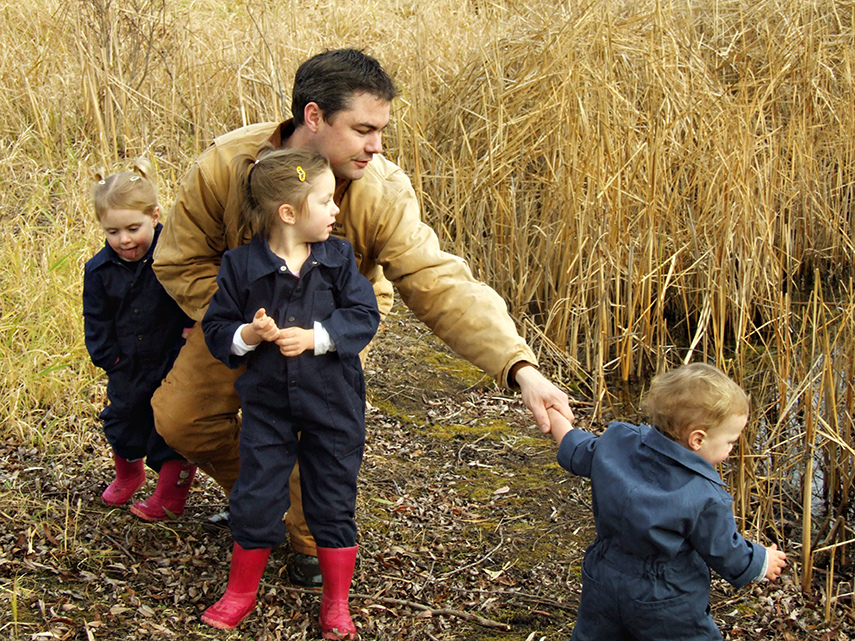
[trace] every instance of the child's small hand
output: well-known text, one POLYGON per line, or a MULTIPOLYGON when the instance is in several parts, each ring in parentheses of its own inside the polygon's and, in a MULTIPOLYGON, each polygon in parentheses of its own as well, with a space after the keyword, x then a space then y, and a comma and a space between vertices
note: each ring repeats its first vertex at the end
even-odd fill
POLYGON ((556 410, 548 407, 547 411, 551 426, 550 432, 553 436, 556 442, 560 445, 563 438, 568 432, 574 429, 571 422, 566 417, 556 410))
POLYGON ((276 341, 279 335, 279 330, 272 318, 267 315, 265 308, 260 308, 255 314, 251 325, 253 330, 259 337, 262 340, 270 342, 276 341))
POLYGON ((276 342, 279 347, 282 354, 287 357, 297 356, 305 351, 314 349, 314 330, 307 330, 297 327, 291 327, 280 330, 276 342))
POLYGON ((776 543, 766 548, 768 558, 767 569, 765 576, 768 581, 773 581, 779 577, 782 570, 786 565, 786 556, 784 552, 778 550, 776 543))

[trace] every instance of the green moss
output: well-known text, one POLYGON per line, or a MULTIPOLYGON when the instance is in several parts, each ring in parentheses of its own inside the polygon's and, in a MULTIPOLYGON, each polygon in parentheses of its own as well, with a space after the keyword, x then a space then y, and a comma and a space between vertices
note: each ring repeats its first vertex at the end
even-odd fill
POLYGON ((494 441, 501 441, 503 437, 513 435, 515 447, 537 447, 543 445, 544 439, 536 435, 530 436, 520 431, 518 427, 513 427, 504 421, 495 419, 488 419, 468 424, 450 423, 435 423, 422 432, 428 436, 442 440, 453 440, 460 437, 467 439, 478 439, 494 441))
MULTIPOLYGON (((456 378, 466 387, 473 386, 489 378, 482 370, 465 360, 443 351, 436 351, 434 346, 422 343, 417 358, 431 368, 448 374, 456 378)), ((443 381, 439 378, 434 379, 436 385, 441 386, 443 381)))

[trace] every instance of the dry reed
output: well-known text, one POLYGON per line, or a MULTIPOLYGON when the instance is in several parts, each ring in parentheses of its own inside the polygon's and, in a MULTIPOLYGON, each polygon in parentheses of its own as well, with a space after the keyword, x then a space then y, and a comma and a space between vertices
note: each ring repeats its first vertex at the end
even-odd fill
POLYGON ((544 355, 560 365, 560 379, 590 395, 598 412, 612 403, 615 388, 682 361, 715 361, 751 391, 754 414, 730 482, 740 519, 750 533, 800 551, 799 573, 807 590, 814 571, 825 571, 827 604, 836 600, 835 573, 851 571, 853 560, 853 377, 855 373, 855 305, 852 282, 855 151, 855 5, 852 1, 726 0, 559 2, 308 2, 181 3, 170 0, 39 0, 4 6, 0 68, 3 155, 0 159, 0 346, 3 431, 25 443, 79 448, 103 394, 101 374, 89 366, 83 346, 79 296, 82 264, 101 243, 85 198, 93 168, 124 169, 129 158, 147 154, 158 163, 164 205, 185 169, 214 136, 246 123, 287 117, 290 80, 299 61, 324 48, 355 45, 377 55, 396 76, 403 92, 388 137, 389 155, 411 173, 426 214, 448 249, 467 257, 478 274, 499 290, 544 355))

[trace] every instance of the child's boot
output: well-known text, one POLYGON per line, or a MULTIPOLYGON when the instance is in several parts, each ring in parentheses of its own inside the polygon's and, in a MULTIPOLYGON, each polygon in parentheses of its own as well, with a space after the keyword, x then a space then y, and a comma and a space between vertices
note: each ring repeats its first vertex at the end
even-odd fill
POLYGON ((201 616, 201 620, 205 623, 219 629, 233 629, 254 610, 258 588, 264 570, 271 551, 269 548, 261 549, 246 550, 235 541, 233 548, 233 552, 227 588, 225 593, 218 602, 208 608, 201 616))
POLYGON ((113 456, 116 475, 115 479, 105 490, 101 496, 103 502, 111 506, 120 506, 128 502, 131 498, 143 485, 146 479, 146 474, 143 459, 130 461, 120 457, 114 452, 113 456))
POLYGON ((352 640, 357 638, 357 631, 349 614, 348 597, 355 566, 358 546, 347 548, 325 548, 318 546, 317 551, 323 582, 323 591, 319 618, 324 640, 352 640))
POLYGON ((130 508, 133 514, 147 521, 160 521, 173 518, 183 512, 189 491, 196 472, 197 467, 182 460, 171 460, 163 463, 160 472, 155 492, 151 497, 135 504, 130 508))

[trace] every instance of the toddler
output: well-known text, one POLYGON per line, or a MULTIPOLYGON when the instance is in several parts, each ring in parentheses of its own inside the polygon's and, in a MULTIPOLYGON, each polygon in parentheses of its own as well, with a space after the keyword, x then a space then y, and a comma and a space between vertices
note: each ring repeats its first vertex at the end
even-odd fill
POLYGON ((785 555, 774 545, 767 548, 745 540, 737 531, 731 498, 714 466, 724 462, 746 425, 749 406, 748 397, 739 386, 714 367, 696 362, 656 376, 640 408, 651 424, 637 426, 619 422, 612 423, 600 438, 576 429, 559 414, 550 410, 553 436, 559 444, 558 461, 569 472, 590 478, 597 537, 587 550, 583 565, 583 589, 572 641, 636 639, 688 641, 723 638, 710 614, 710 567, 737 588, 764 577, 774 581, 786 564, 785 555))
POLYGON ((183 342, 182 333, 192 322, 159 284, 152 269, 152 254, 162 227, 152 167, 147 160, 137 159, 134 170, 100 178, 91 189, 95 214, 106 236, 106 245, 86 263, 84 272, 83 309, 86 347, 94 364, 106 371, 108 404, 100 414, 105 435, 113 451, 115 478, 102 494, 102 501, 111 506, 125 505, 146 481, 144 462, 159 475, 154 495, 131 506, 132 514, 149 521, 166 520, 182 513, 196 469, 169 447, 155 430, 150 398, 169 370, 183 342))

